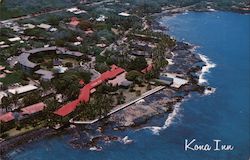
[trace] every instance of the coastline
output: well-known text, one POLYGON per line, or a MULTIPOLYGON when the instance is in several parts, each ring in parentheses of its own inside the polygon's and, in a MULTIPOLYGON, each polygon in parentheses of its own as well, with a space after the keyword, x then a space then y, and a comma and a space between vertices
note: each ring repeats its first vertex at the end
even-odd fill
MULTIPOLYGON (((12 137, 0 143, 1 153, 1 155, 4 155, 15 148, 22 145, 26 142, 30 143, 44 138, 59 134, 58 131, 48 128, 41 128, 41 129, 33 131, 14 137, 12 137)), ((194 87, 193 90, 187 87, 187 89, 183 89, 184 92, 188 92, 185 96, 179 97, 181 98, 173 101, 171 101, 173 109, 168 116, 168 117, 165 122, 165 123, 162 127, 158 127, 156 126, 141 128, 144 129, 150 129, 155 134, 159 134, 160 131, 167 128, 170 124, 171 125, 173 120, 179 112, 181 103, 189 96, 189 92, 196 91, 194 90, 198 91, 194 87)), ((196 73, 201 72, 199 79, 199 82, 201 77, 201 82, 205 82, 203 78, 204 74, 208 73, 210 68, 213 68, 210 63, 209 59, 206 58, 208 57, 200 57, 202 62, 204 62, 206 65, 201 68, 201 69, 196 73), (202 69, 205 68, 204 70, 202 69)), ((169 111, 165 110, 162 110, 161 112, 155 112, 155 114, 152 114, 147 117, 144 117, 144 121, 142 121, 137 124, 133 124, 132 126, 137 126, 141 124, 146 123, 147 119, 149 119, 154 116, 158 114, 163 114, 169 111)), ((188 44, 188 47, 192 48, 195 47, 189 44, 188 44)), ((191 54, 196 54, 194 49, 191 54)), ((166 16, 164 12, 161 17, 166 16)), ((175 14, 170 14, 172 15, 168 15, 168 16, 172 16, 175 14)), ((131 127, 131 125, 129 125, 125 127, 131 127)), ((161 30, 162 32, 165 30, 161 30)), ((156 19, 153 20, 156 21, 156 19)))
POLYGON ((4 157, 6 153, 13 149, 14 148, 21 145, 25 143, 30 143, 37 140, 50 136, 55 135, 57 134, 56 130, 49 128, 44 127, 33 131, 12 137, 6 140, 1 142, 0 145, 1 150, 0 151, 0 155, 4 157))

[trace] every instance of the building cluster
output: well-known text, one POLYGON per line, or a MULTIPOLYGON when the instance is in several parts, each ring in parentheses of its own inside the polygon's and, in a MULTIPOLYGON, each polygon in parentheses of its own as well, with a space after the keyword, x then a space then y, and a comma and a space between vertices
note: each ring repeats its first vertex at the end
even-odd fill
POLYGON ((8 28, 15 32, 16 34, 11 37, 10 37, 6 40, 4 40, 0 41, 0 48, 2 49, 11 47, 13 44, 18 43, 18 42, 22 44, 23 43, 28 40, 33 38, 35 37, 26 36, 25 34, 25 30, 39 28, 49 32, 54 32, 58 30, 58 29, 48 24, 43 23, 36 25, 28 23, 23 24, 19 24, 14 22, 3 22, 2 24, 1 22, 1 27, 4 28, 8 28))
POLYGON ((24 72, 30 73, 30 74, 34 73, 40 76, 41 76, 42 80, 43 80, 47 81, 52 79, 53 77, 54 79, 53 72, 49 71, 50 70, 41 69, 39 65, 35 63, 30 61, 29 58, 32 54, 33 55, 43 52, 50 51, 54 51, 59 55, 73 57, 80 58, 83 54, 79 52, 74 51, 70 51, 64 48, 52 46, 53 47, 49 47, 37 48, 21 53, 18 57, 18 63, 24 72))
POLYGON ((20 122, 24 121, 28 119, 31 120, 31 118, 36 118, 36 115, 40 114, 47 106, 42 102, 34 104, 33 105, 27 106, 23 108, 18 112, 8 112, 0 116, 0 123, 8 124, 4 126, 3 130, 5 130, 14 126, 16 121, 20 122))
MULTIPOLYGON (((77 106, 81 103, 88 103, 90 99, 90 95, 94 92, 96 87, 103 83, 116 78, 116 77, 125 72, 126 71, 122 68, 115 66, 117 65, 112 65, 110 70, 103 73, 97 78, 84 86, 84 87, 80 89, 80 93, 78 99, 75 100, 63 106, 54 112, 55 114, 63 117, 69 114, 75 110, 77 106)), ((121 83, 126 81, 125 78, 121 83)))

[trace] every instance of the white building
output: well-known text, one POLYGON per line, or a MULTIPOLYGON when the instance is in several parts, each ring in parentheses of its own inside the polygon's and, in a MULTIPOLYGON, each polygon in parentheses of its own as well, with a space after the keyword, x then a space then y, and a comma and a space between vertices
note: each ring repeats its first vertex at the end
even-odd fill
POLYGON ((77 7, 75 7, 67 9, 68 12, 75 12, 79 10, 77 7))
POLYGON ((104 22, 107 18, 107 17, 103 15, 99 15, 101 16, 97 18, 96 21, 100 22, 104 22))
POLYGON ((20 94, 28 92, 33 91, 39 88, 33 85, 29 84, 29 85, 18 87, 12 89, 8 89, 8 92, 12 94, 20 94))
POLYGON ((118 14, 118 15, 127 17, 131 15, 125 12, 122 12, 118 14))
POLYGON ((43 23, 37 26, 37 27, 47 30, 51 28, 51 25, 45 24, 43 23))
POLYGON ((188 80, 178 77, 179 76, 181 75, 170 73, 164 73, 163 75, 173 79, 173 84, 171 86, 176 88, 180 88, 183 84, 184 85, 188 83, 188 80))
POLYGON ((35 25, 31 24, 24 24, 23 26, 28 28, 31 29, 35 28, 35 25))
POLYGON ((50 32, 54 32, 57 31, 57 28, 52 28, 51 27, 50 32))
POLYGON ((12 38, 7 39, 11 42, 20 41, 22 39, 19 37, 15 37, 13 38, 12 38))
POLYGON ((71 8, 67 9, 67 11, 75 14, 87 13, 85 10, 81 10, 76 7, 71 8))

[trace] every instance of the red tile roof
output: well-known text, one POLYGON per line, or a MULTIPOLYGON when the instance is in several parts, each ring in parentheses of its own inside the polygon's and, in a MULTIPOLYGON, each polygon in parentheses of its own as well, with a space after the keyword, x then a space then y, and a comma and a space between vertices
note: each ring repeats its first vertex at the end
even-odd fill
POLYGON ((41 101, 40 103, 34 104, 21 109, 23 115, 26 114, 30 115, 41 111, 47 106, 43 103, 41 101))
POLYGON ((89 101, 90 97, 90 90, 91 90, 88 86, 84 86, 80 91, 80 94, 78 98, 81 102, 87 103, 89 101))
POLYGON ((84 80, 80 80, 79 83, 80 85, 84 85, 85 84, 84 80))
POLYGON ((80 102, 86 103, 89 102, 91 91, 93 89, 104 82, 110 79, 112 79, 116 77, 118 75, 124 72, 125 70, 121 68, 116 66, 117 65, 112 65, 110 71, 107 71, 102 74, 101 75, 100 77, 94 80, 87 84, 81 89, 80 88, 80 93, 78 99, 74 101, 67 104, 56 111, 54 113, 60 116, 65 116, 74 111, 77 106, 80 102))
POLYGON ((153 64, 148 65, 146 68, 145 68, 142 70, 141 71, 142 73, 146 73, 151 71, 153 68, 153 64))
POLYGON ((11 121, 15 119, 15 117, 14 117, 12 112, 7 112, 9 113, 6 113, 0 116, 0 121, 3 122, 7 122, 11 121))
POLYGON ((60 108, 56 111, 54 113, 60 116, 65 116, 69 114, 70 113, 75 110, 75 109, 79 103, 79 100, 77 99, 67 104, 60 108))
POLYGON ((0 71, 4 70, 5 68, 5 67, 0 65, 0 71))
POLYGON ((80 22, 77 17, 72 17, 71 20, 70 25, 75 26, 77 26, 80 22))

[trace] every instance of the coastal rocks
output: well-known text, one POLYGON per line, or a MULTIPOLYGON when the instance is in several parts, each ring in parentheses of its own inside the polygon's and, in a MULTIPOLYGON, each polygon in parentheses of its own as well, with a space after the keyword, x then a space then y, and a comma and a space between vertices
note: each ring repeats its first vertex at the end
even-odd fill
POLYGON ((198 78, 199 78, 198 74, 202 68, 205 64, 204 63, 198 54, 193 53, 194 47, 189 44, 182 42, 177 42, 176 47, 172 49, 172 55, 171 59, 173 63, 168 65, 162 72, 176 73, 184 76, 182 78, 188 79, 189 83, 178 88, 167 88, 148 97, 144 98, 144 102, 134 104, 123 110, 115 114, 110 116, 109 121, 111 122, 115 122, 115 128, 118 129, 121 127, 132 127, 141 125, 146 123, 149 119, 155 115, 166 113, 170 113, 173 112, 175 104, 182 101, 182 99, 186 96, 191 92, 195 92, 204 93, 205 87, 198 85, 198 78))
POLYGON ((20 135, 16 137, 12 137, 12 138, 7 140, 0 143, 0 155, 4 155, 4 153, 5 153, 11 149, 12 149, 20 145, 21 144, 25 143, 29 143, 36 140, 40 139, 47 136, 51 136, 56 134, 58 133, 54 130, 49 128, 42 128, 38 130, 37 130, 21 135, 20 135))
POLYGON ((172 112, 174 104, 175 104, 182 99, 178 96, 176 96, 176 92, 174 90, 170 89, 164 89, 164 90, 157 93, 149 97, 145 98, 145 102, 143 103, 131 105, 131 106, 113 115, 112 114, 108 121, 114 122, 117 130, 121 128, 122 127, 133 127, 144 124, 152 117, 156 115, 168 112, 172 112))
POLYGON ((112 142, 120 142, 124 144, 128 144, 132 143, 132 140, 128 139, 128 137, 126 137, 122 138, 118 136, 108 135, 98 135, 94 136, 88 137, 88 139, 84 139, 84 140, 77 138, 75 138, 69 141, 69 143, 73 148, 78 149, 85 149, 87 148, 92 151, 101 151, 103 147, 103 145, 108 144, 112 142))
POLYGON ((172 60, 173 64, 172 64, 167 67, 166 67, 164 71, 169 72, 181 74, 186 75, 192 71, 199 71, 204 64, 200 57, 192 51, 194 48, 194 47, 186 43, 182 42, 177 42, 177 46, 172 50, 173 55, 172 60))

